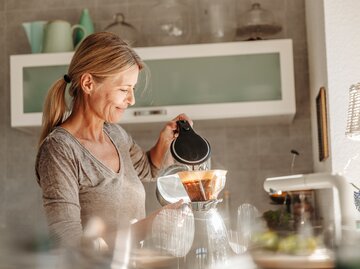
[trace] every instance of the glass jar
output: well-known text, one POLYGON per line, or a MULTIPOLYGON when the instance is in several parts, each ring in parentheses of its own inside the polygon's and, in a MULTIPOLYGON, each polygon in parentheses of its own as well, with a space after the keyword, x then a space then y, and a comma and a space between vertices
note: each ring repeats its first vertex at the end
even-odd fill
POLYGON ((309 224, 309 225, 316 226, 320 225, 320 221, 317 217, 315 209, 315 190, 304 190, 302 191, 293 191, 289 192, 290 204, 289 208, 291 215, 291 222, 289 222, 290 226, 287 228, 292 229, 298 231, 303 227, 309 224))
POLYGON ((264 39, 266 37, 278 33, 283 28, 275 23, 275 18, 272 12, 268 10, 262 8, 259 3, 253 3, 251 9, 241 15, 241 21, 237 33, 240 36, 244 36, 250 40, 264 39))
POLYGON ((148 45, 166 45, 185 44, 190 42, 191 34, 191 23, 190 8, 180 0, 169 0, 165 1, 157 1, 155 5, 151 7, 146 15, 146 19, 144 20, 143 31, 148 45))
POLYGON ((135 47, 138 45, 139 39, 139 33, 137 29, 131 24, 127 22, 126 23, 125 16, 121 13, 116 13, 113 18, 114 21, 105 28, 104 31, 106 31, 114 33, 118 35, 124 40, 132 46, 135 47))
POLYGON ((216 42, 222 42, 231 41, 235 40, 236 30, 235 5, 233 0, 199 0, 200 5, 199 8, 200 12, 199 17, 199 25, 201 36, 201 42, 207 42, 211 43, 216 42))

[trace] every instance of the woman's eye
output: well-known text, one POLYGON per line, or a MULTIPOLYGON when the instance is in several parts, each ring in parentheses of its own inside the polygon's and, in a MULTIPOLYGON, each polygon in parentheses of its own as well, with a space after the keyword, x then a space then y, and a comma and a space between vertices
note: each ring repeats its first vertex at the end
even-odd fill
POLYGON ((127 93, 129 91, 126 89, 120 89, 120 91, 123 91, 121 92, 127 93))

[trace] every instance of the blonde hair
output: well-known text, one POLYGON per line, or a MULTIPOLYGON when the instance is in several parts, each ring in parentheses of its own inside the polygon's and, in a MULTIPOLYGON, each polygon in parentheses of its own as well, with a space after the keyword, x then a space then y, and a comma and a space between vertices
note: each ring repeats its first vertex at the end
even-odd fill
MULTIPOLYGON (((85 73, 90 73, 96 82, 100 83, 106 78, 112 75, 128 68, 134 65, 138 66, 140 70, 144 68, 145 64, 133 49, 117 35, 107 32, 100 32, 88 36, 80 45, 75 52, 68 69, 68 75, 71 80, 69 90, 69 94, 72 98, 72 108, 75 103, 82 101, 82 93, 80 83, 81 76, 85 73)), ((43 111, 42 126, 39 144, 40 145, 53 128, 61 124, 66 118, 70 109, 67 107, 65 95, 67 83, 63 77, 52 85, 46 97, 43 111)))

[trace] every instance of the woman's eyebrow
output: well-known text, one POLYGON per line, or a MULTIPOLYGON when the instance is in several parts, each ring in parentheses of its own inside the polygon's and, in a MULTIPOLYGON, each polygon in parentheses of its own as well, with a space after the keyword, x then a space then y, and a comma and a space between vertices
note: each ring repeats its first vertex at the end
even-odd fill
POLYGON ((130 85, 132 84, 121 84, 121 83, 117 86, 119 87, 124 86, 130 87, 134 87, 138 84, 130 85))

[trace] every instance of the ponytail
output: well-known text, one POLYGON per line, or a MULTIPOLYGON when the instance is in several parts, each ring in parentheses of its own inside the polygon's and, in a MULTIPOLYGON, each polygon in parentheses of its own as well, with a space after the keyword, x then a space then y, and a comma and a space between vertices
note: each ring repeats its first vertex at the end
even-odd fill
POLYGON ((144 63, 133 49, 117 35, 109 32, 98 32, 88 36, 83 40, 75 51, 69 66, 67 74, 63 78, 58 80, 53 84, 48 93, 45 102, 43 111, 42 128, 39 142, 39 146, 41 145, 48 134, 57 126, 61 124, 69 116, 65 96, 65 91, 68 83, 70 83, 68 92, 70 97, 69 103, 72 109, 81 106, 83 100, 83 96, 81 84, 81 76, 85 73, 89 73, 100 83, 110 76, 128 68, 134 65, 138 66, 140 71, 144 67, 144 63))
POLYGON ((47 135, 51 132, 53 128, 59 125, 63 122, 64 118, 67 108, 65 97, 65 92, 67 84, 63 78, 61 78, 54 83, 51 87, 47 95, 45 100, 43 112, 41 133, 39 143, 38 145, 40 146, 47 135))

